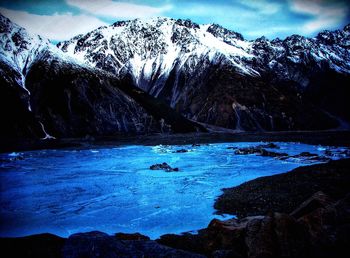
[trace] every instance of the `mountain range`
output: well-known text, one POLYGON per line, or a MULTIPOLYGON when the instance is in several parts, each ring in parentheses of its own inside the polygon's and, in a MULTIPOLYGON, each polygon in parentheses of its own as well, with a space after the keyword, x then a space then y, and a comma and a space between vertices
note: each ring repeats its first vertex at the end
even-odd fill
POLYGON ((241 34, 224 28, 216 24, 200 25, 188 20, 164 18, 139 19, 114 23, 54 45, 38 35, 34 35, 0 15, 0 99, 3 122, 0 131, 1 137, 12 138, 41 138, 84 137, 88 135, 148 134, 161 132, 230 131, 271 131, 348 129, 350 120, 350 89, 350 24, 341 30, 320 32, 314 39, 293 35, 286 38, 269 40, 264 37, 253 40, 245 40, 241 34))

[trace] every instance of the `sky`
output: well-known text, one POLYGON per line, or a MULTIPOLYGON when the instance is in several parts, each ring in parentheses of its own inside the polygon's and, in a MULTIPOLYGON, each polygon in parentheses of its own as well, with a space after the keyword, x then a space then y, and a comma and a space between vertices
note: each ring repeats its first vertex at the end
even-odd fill
POLYGON ((112 24, 116 21, 140 18, 161 17, 188 19, 200 24, 217 23, 228 29, 241 33, 247 39, 253 39, 264 36, 270 39, 278 37, 282 39, 289 35, 296 34, 312 37, 322 30, 327 30, 341 29, 350 22, 350 0, 212 0, 126 0, 122 1, 112 0, 0 0, 0 13, 7 17, 30 32, 43 36, 55 42, 69 39, 79 34, 86 33, 101 26, 112 24))

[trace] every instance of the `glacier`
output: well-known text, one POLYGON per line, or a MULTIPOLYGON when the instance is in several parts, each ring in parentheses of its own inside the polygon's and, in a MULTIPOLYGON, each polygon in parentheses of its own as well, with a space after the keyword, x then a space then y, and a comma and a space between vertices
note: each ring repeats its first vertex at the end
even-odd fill
MULTIPOLYGON (((272 175, 288 171, 297 167, 310 164, 310 161, 296 159, 284 160, 254 155, 235 155, 233 150, 228 147, 244 147, 255 146, 262 143, 242 143, 219 143, 195 145, 159 145, 155 146, 129 145, 110 147, 103 146, 84 149, 60 149, 29 151, 18 153, 5 153, 0 155, 1 208, 0 217, 1 221, 0 236, 16 237, 39 233, 48 232, 65 237, 74 233, 98 230, 111 234, 118 232, 139 232, 154 238, 166 233, 178 233, 197 230, 206 227, 213 218, 223 218, 229 215, 216 215, 213 207, 214 201, 221 193, 222 188, 235 186, 258 177, 272 175), (148 169, 152 164, 167 162, 170 166, 179 168, 179 172, 168 173, 164 171, 156 171, 148 169), (181 148, 189 151, 184 153, 177 153, 181 148)), ((295 155, 304 152, 315 153, 323 157, 330 153, 339 153, 348 149, 323 146, 281 142, 276 144, 281 148, 272 150, 295 155)), ((329 158, 338 159, 342 155, 333 155, 329 158)))

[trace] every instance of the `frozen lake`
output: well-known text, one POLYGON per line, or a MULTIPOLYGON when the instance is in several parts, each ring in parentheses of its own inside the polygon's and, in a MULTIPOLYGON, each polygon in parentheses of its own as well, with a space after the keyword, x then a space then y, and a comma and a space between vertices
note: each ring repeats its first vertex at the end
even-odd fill
MULTIPOLYGON (((255 146, 263 143, 220 143, 195 146, 188 145, 178 146, 143 146, 139 145, 79 150, 69 150, 65 149, 33 151, 0 155, 1 209, 0 217, 1 221, 0 236, 21 236, 46 232, 64 236, 79 232, 98 230, 112 234, 118 232, 139 232, 154 238, 166 233, 176 233, 203 228, 215 217, 223 218, 214 214, 213 204, 216 197, 221 194, 221 188, 234 186, 255 178, 285 172, 302 165, 311 164, 300 160, 290 160, 284 161, 273 158, 254 155, 235 155, 234 150, 226 148, 231 146, 240 147, 255 146), (179 172, 168 173, 148 169, 152 164, 167 162, 170 166, 179 168, 179 172), (190 150, 185 153, 173 153, 180 149, 190 150)), ((326 147, 294 143, 275 143, 281 147, 272 151, 296 154, 307 151, 325 156, 326 147)))

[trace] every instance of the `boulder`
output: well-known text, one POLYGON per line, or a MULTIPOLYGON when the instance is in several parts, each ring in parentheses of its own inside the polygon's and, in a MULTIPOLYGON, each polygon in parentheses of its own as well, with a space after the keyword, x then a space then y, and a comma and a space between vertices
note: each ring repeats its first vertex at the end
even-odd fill
POLYGON ((267 149, 262 148, 259 146, 255 147, 253 147, 239 148, 234 151, 234 154, 239 155, 255 154, 263 156, 272 157, 288 157, 288 154, 284 153, 275 152, 266 150, 267 149))
POLYGON ((311 197, 305 201, 296 209, 292 212, 289 214, 293 216, 293 217, 297 219, 319 208, 324 208, 328 206, 333 201, 329 196, 325 194, 321 191, 318 191, 311 197))
POLYGON ((23 237, 13 238, 0 238, 2 257, 8 257, 34 258, 40 258, 38 257, 47 258, 61 258, 61 250, 65 243, 65 239, 51 234, 46 233, 44 234, 40 234, 23 237))
POLYGON ((189 151, 185 149, 180 149, 173 152, 176 153, 185 153, 189 151))
POLYGON ((143 235, 139 233, 125 233, 119 232, 121 233, 116 233, 115 236, 117 239, 122 240, 149 240, 151 239, 147 236, 143 235))
POLYGON ((346 197, 336 202, 334 202, 328 205, 324 205, 303 216, 298 219, 299 224, 303 225, 308 231, 310 239, 312 251, 315 257, 344 257, 344 253, 348 253, 348 249, 350 245, 350 197, 349 193, 346 197))
POLYGON ((137 258, 156 257, 179 257, 199 258, 204 256, 180 250, 175 249, 161 245, 154 241, 140 240, 120 240, 113 236, 110 236, 104 233, 96 231, 76 234, 70 236, 67 240, 62 251, 62 256, 65 258, 92 258, 101 257, 106 258, 133 257, 137 258))
POLYGON ((287 158, 298 159, 299 159, 307 161, 314 161, 323 162, 327 162, 331 160, 330 158, 324 156, 320 156, 317 154, 312 153, 308 152, 301 152, 300 154, 294 155, 287 158))
POLYGON ((280 147, 274 143, 270 142, 270 143, 259 145, 258 144, 257 148, 272 148, 279 149, 280 147))
POLYGON ((180 170, 177 168, 173 168, 165 162, 161 163, 163 164, 155 164, 150 166, 150 169, 153 170, 164 170, 166 172, 177 172, 180 170))

